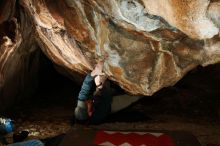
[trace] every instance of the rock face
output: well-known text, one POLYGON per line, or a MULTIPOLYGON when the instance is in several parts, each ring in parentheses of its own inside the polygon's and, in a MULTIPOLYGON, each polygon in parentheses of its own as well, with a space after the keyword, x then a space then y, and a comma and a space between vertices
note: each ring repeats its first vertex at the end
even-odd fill
POLYGON ((85 74, 93 68, 98 59, 105 59, 105 65, 104 72, 108 75, 109 79, 118 83, 123 89, 132 94, 151 95, 162 88, 173 85, 185 75, 189 71, 199 65, 204 66, 220 62, 220 0, 196 0, 190 1, 170 0, 168 1, 160 0, 65 0, 61 1, 57 0, 4 0, 0 2, 0 34, 1 39, 0 43, 1 47, 0 52, 0 103, 5 100, 16 98, 18 91, 21 92, 31 83, 36 82, 38 66, 38 53, 40 49, 46 54, 49 59, 61 69, 63 73, 72 76, 76 73, 85 74))
POLYGON ((31 25, 32 25, 28 15, 21 10, 17 11, 15 9, 15 0, 3 0, 0 4, 0 23, 1 21, 0 28, 0 111, 8 107, 14 102, 18 101, 22 98, 27 96, 34 91, 37 85, 37 80, 39 64, 38 62, 40 50, 36 42, 31 25), (19 21, 15 16, 19 15, 19 21))

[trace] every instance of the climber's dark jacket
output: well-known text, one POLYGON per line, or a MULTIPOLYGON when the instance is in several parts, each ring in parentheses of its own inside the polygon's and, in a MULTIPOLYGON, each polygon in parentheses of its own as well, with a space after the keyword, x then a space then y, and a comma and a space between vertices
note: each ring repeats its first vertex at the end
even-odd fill
POLYGON ((78 100, 84 101, 88 99, 92 99, 94 103, 93 106, 93 113, 91 119, 90 117, 90 122, 95 124, 101 122, 111 111, 112 96, 110 92, 110 85, 109 81, 106 81, 103 86, 103 87, 100 92, 100 94, 93 95, 96 89, 96 86, 94 80, 94 76, 93 78, 89 72, 84 80, 83 84, 79 93, 78 100))

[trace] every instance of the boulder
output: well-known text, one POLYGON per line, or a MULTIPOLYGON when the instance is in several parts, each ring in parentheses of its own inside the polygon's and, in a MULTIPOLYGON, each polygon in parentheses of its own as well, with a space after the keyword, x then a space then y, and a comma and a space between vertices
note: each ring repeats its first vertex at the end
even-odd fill
POLYGON ((3 0, 0 4, 0 30, 1 35, 0 66, 0 100, 11 98, 15 98, 17 94, 7 95, 10 91, 21 91, 18 87, 25 89, 29 82, 34 82, 33 75, 37 77, 38 63, 38 53, 41 49, 46 56, 57 66, 59 66, 59 71, 66 75, 74 77, 75 73, 83 75, 91 71, 94 66, 99 59, 105 59, 104 70, 110 80, 114 81, 126 91, 132 94, 150 96, 162 88, 173 85, 181 79, 187 72, 200 65, 205 66, 220 62, 220 0, 199 0, 187 1, 171 0, 167 1, 161 0, 67 0, 60 1, 56 0, 27 0, 11 1, 3 0))

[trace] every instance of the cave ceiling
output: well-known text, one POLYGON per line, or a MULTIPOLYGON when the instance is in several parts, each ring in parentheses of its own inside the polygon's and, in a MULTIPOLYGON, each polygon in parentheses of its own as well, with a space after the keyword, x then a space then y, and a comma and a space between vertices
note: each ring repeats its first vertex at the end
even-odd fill
POLYGON ((73 77, 76 72, 83 75, 91 71, 94 66, 99 59, 105 59, 104 71, 110 80, 115 82, 126 91, 132 94, 151 95, 162 88, 174 85, 178 81, 189 71, 200 65, 205 66, 220 62, 220 1, 200 0, 187 1, 173 0, 166 1, 162 0, 18 0, 4 0, 0 2, 0 35, 1 39, 0 58, 0 89, 5 90, 0 95, 9 96, 6 92, 11 90, 11 88, 21 87, 21 80, 23 81, 22 86, 29 85, 25 82, 33 82, 32 78, 37 72, 37 60, 40 49, 55 65, 59 66, 61 72, 73 77), (15 81, 11 79, 16 77, 15 81))

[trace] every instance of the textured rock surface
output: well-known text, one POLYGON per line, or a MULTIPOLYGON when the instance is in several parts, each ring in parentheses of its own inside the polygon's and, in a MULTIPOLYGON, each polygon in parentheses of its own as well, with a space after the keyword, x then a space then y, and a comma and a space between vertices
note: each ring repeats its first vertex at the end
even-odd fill
MULTIPOLYGON (((11 41, 12 44, 7 46, 5 41, 1 41, 0 68, 1 66, 1 90, 10 82, 5 79, 14 77, 26 82, 27 72, 27 64, 33 63, 32 59, 37 62, 37 53, 40 47, 50 60, 60 67, 63 73, 71 75, 77 72, 81 74, 84 74, 93 68, 98 58, 105 58, 105 72, 111 80, 115 81, 125 90, 133 94, 151 95, 160 89, 167 86, 172 86, 190 70, 199 65, 207 65, 216 63, 220 61, 220 0, 201 0, 187 1, 171 0, 167 1, 161 0, 69 0, 62 1, 46 0, 23 0, 17 1, 17 9, 15 10, 15 1, 8 1, 4 0, 0 4, 1 39, 11 41), (13 25, 13 36, 3 28, 8 24, 13 25), (19 64, 14 67, 10 64, 19 64), (4 62, 8 62, 7 66, 4 62)), ((34 70, 37 76, 37 67, 32 66, 34 70)), ((6 94, 3 89, 0 94, 6 94)))
POLYGON ((15 1, 5 1, 7 8, 3 8, 1 13, 8 17, 1 17, 0 32, 1 41, 0 48, 0 111, 6 107, 10 106, 13 102, 20 101, 18 100, 27 96, 34 91, 37 85, 37 78, 38 64, 39 66, 38 60, 40 51, 32 32, 31 22, 29 20, 28 16, 21 9, 19 12, 19 22, 16 18, 12 18, 13 14, 11 13, 15 12, 15 1))

